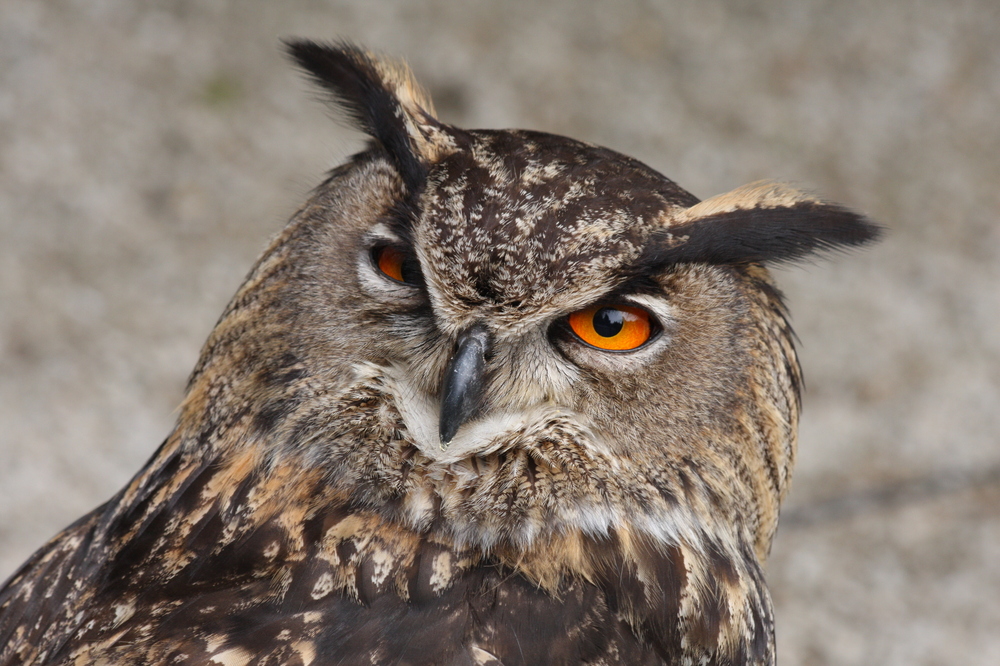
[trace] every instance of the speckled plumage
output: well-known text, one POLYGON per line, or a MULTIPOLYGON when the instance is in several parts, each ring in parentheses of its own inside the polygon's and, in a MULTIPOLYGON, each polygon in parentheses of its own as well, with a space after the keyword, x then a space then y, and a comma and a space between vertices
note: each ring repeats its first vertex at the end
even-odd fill
POLYGON ((773 617, 762 572, 793 463, 801 377, 782 301, 761 261, 790 261, 818 250, 868 242, 878 229, 851 212, 775 184, 757 184, 702 202, 638 161, 590 144, 528 131, 468 131, 442 124, 406 69, 348 46, 293 42, 289 51, 373 139, 369 149, 333 171, 265 252, 213 330, 192 376, 175 430, 127 488, 46 544, 0 591, 0 664, 771 664, 774 659, 773 617), (445 446, 438 432, 443 379, 463 333, 478 326, 488 341, 482 404, 445 446), (633 304, 653 314, 663 331, 632 353, 606 352, 584 344, 565 326, 567 314, 601 302, 633 304), (388 279, 372 261, 372 247, 399 246, 419 261, 420 280, 408 283, 388 279))

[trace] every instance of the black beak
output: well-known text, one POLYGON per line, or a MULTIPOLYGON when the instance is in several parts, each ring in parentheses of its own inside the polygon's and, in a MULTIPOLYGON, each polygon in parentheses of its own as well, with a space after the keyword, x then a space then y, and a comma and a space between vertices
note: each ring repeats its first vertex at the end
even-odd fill
POLYGON ((439 432, 442 445, 446 445, 465 422, 476 415, 481 405, 486 382, 486 358, 489 352, 490 340, 487 328, 478 323, 461 334, 458 340, 457 348, 446 369, 443 384, 439 432))

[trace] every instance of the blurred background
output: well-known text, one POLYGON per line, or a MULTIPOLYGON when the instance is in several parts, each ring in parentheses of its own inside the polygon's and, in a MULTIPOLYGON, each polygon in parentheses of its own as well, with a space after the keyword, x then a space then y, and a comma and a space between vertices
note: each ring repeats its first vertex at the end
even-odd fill
POLYGON ((779 657, 784 664, 1000 664, 1000 7, 996 0, 848 0, 603 2, 574 0, 424 1, 6 0, 0 6, 0 580, 55 532, 112 495, 141 465, 170 430, 185 379, 213 323, 258 253, 327 170, 361 147, 361 137, 333 120, 280 52, 280 37, 346 38, 407 59, 436 100, 443 120, 468 127, 523 127, 573 136, 636 156, 703 198, 761 178, 786 179, 864 212, 890 228, 886 241, 870 250, 779 272, 800 338, 807 383, 797 471, 767 571, 777 606, 779 657))

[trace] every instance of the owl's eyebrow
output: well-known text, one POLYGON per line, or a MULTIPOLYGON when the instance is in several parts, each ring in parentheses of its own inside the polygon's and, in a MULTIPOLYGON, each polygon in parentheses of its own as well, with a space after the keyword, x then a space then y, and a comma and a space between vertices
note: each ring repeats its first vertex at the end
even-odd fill
POLYGON ((603 296, 601 300, 618 300, 629 296, 638 294, 661 295, 663 292, 663 286, 656 281, 652 276, 658 271, 651 271, 647 273, 637 273, 633 272, 632 267, 625 268, 626 280, 620 284, 603 296))
POLYGON ((411 195, 396 200, 388 209, 382 221, 391 233, 398 237, 401 242, 410 247, 414 245, 413 229, 418 215, 414 201, 415 197, 411 195))
POLYGON ((882 228, 862 215, 841 206, 813 200, 800 200, 778 206, 753 205, 707 214, 654 233, 641 254, 627 269, 634 274, 653 274, 671 265, 686 263, 729 264, 758 263, 791 263, 829 252, 843 251, 875 241, 882 235, 882 228))

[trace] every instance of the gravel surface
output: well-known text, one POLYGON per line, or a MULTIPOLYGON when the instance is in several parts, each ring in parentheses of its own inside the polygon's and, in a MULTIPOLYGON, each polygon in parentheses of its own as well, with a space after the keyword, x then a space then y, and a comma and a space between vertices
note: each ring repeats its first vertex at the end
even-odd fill
POLYGON ((1000 2, 984 0, 598 2, 252 1, 3 0, 0 17, 0 579, 64 525, 114 494, 169 432, 185 379, 206 335, 258 252, 326 171, 361 146, 361 137, 332 120, 278 51, 280 37, 346 38, 407 59, 435 97, 444 120, 469 127, 524 127, 574 136, 636 156, 703 198, 764 177, 790 180, 871 215, 891 228, 887 240, 870 251, 780 272, 799 335, 807 382, 798 467, 768 571, 776 600, 780 659, 784 664, 999 664, 1000 651, 1000 2))

